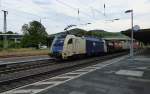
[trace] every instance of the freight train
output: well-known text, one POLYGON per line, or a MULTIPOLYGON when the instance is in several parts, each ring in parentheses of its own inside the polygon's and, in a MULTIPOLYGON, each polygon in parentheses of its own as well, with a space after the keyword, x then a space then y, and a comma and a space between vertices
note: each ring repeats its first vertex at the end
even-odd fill
POLYGON ((63 34, 65 35, 59 35, 55 37, 52 43, 50 50, 50 56, 52 57, 64 59, 67 59, 71 57, 78 57, 85 56, 102 55, 108 53, 124 50, 128 50, 130 48, 129 43, 130 42, 116 41, 109 41, 101 38, 89 37, 80 37, 73 35, 67 35, 63 34))

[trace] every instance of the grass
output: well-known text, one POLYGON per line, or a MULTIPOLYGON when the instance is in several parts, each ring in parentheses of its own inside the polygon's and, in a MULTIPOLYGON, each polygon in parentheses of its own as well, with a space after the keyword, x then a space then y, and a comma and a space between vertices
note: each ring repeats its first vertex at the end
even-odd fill
POLYGON ((16 57, 27 56, 31 56, 44 55, 48 55, 49 51, 49 49, 41 49, 27 48, 20 48, 18 49, 13 49, 1 50, 0 53, 0 58, 12 57, 16 57))

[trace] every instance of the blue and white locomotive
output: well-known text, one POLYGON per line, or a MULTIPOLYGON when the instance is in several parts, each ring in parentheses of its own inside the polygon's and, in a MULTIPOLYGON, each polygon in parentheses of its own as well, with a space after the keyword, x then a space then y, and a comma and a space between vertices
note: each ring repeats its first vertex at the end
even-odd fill
POLYGON ((50 56, 58 58, 67 59, 70 57, 85 55, 91 56, 94 55, 99 55, 107 52, 107 48, 106 45, 105 40, 97 38, 89 37, 78 37, 74 35, 59 35, 55 37, 51 46, 50 52, 50 56))

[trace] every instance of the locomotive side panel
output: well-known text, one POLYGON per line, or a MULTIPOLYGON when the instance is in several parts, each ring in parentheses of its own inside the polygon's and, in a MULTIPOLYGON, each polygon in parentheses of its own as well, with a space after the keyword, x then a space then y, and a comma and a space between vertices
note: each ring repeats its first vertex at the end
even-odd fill
POLYGON ((98 40, 93 40, 87 39, 86 42, 86 53, 88 56, 101 54, 105 52, 105 46, 104 41, 98 40))
POLYGON ((74 44, 73 42, 74 46, 74 54, 78 55, 83 54, 87 53, 86 52, 86 46, 85 48, 86 42, 84 38, 76 37, 74 40, 74 44))

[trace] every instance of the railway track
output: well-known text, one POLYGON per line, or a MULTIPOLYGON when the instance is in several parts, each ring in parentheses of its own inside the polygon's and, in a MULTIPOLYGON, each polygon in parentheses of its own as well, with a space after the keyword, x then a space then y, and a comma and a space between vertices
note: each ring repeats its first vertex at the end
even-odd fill
POLYGON ((6 64, 0 65, 0 74, 6 74, 12 72, 10 73, 15 72, 16 72, 24 70, 33 69, 31 68, 36 68, 48 65, 53 64, 51 62, 55 61, 52 59, 42 59, 40 60, 32 61, 20 62, 13 64, 15 63, 10 64, 6 64))
MULTIPOLYGON (((121 53, 120 53, 109 55, 98 57, 94 57, 89 59, 85 59, 81 60, 71 61, 60 63, 54 62, 53 60, 51 61, 42 61, 37 63, 39 64, 35 64, 38 62, 34 62, 33 66, 30 66, 25 64, 26 67, 22 68, 21 67, 17 67, 17 68, 13 70, 14 69, 9 70, 1 71, 0 80, 0 92, 3 92, 17 87, 21 86, 41 80, 45 79, 47 77, 55 76, 59 74, 65 73, 65 72, 81 68, 95 64, 99 63, 99 62, 114 58, 120 56, 127 54, 127 52, 123 52, 121 53)), ((8 70, 10 67, 9 65, 8 70)), ((22 67, 24 66, 22 65, 21 65, 22 67)), ((17 66, 13 67, 14 68, 17 66)))
POLYGON ((17 79, 28 76, 36 74, 37 73, 33 73, 34 72, 34 68, 35 69, 41 68, 45 66, 49 66, 55 64, 54 61, 54 59, 47 59, 49 58, 45 59, 35 60, 30 61, 26 61, 13 63, 7 64, 8 63, 0 65, 0 83, 3 82, 12 80, 17 79), (31 73, 29 73, 30 71, 31 73))

